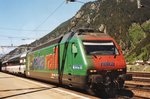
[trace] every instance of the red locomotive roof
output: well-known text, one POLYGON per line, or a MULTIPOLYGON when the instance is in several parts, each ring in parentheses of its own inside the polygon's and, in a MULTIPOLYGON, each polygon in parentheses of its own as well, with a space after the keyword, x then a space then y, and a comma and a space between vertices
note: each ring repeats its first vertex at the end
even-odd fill
POLYGON ((113 38, 107 34, 103 33, 83 33, 78 36, 84 40, 113 40, 113 38))

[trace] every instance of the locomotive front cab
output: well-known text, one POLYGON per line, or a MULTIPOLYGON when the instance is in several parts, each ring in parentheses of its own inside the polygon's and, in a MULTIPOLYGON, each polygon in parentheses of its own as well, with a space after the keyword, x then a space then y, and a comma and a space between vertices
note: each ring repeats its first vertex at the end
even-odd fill
POLYGON ((121 49, 114 40, 115 39, 109 38, 101 38, 95 37, 97 38, 89 38, 85 40, 83 40, 83 44, 88 62, 88 72, 87 70, 88 78, 88 83, 89 89, 91 94, 101 94, 103 93, 108 96, 113 96, 116 94, 117 90, 123 88, 124 84, 124 81, 128 79, 128 80, 132 78, 131 77, 130 75, 126 75, 126 65, 125 60, 122 54, 121 49))
POLYGON ((122 54, 119 47, 117 46, 116 46, 115 42, 111 39, 107 39, 105 40, 91 40, 83 41, 84 49, 85 47, 86 55, 89 57, 91 57, 93 63, 93 67, 97 70, 99 71, 100 70, 113 70, 120 69, 118 70, 126 68, 126 64, 122 54))

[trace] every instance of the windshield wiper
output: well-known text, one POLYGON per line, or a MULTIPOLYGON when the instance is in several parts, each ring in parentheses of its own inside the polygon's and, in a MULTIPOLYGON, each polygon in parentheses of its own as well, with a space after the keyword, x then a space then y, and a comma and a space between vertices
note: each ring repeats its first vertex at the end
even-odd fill
POLYGON ((98 57, 94 54, 91 54, 96 58, 98 57))

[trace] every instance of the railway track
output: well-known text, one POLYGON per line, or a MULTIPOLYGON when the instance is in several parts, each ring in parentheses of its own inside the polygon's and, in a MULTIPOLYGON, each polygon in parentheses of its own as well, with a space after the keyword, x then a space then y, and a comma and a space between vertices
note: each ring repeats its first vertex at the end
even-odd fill
POLYGON ((127 74, 132 74, 133 76, 133 80, 131 81, 126 81, 125 86, 125 88, 132 91, 134 95, 134 98, 141 99, 150 99, 150 93, 149 95, 150 89, 150 73, 146 73, 136 72, 130 72, 127 74))
POLYGON ((136 72, 128 72, 128 74, 132 74, 133 76, 133 81, 138 81, 145 82, 149 82, 150 84, 150 73, 146 73, 136 72))
POLYGON ((133 97, 136 98, 134 97, 139 97, 140 98, 141 97, 143 99, 150 99, 150 93, 149 95, 150 89, 149 87, 140 87, 132 86, 128 86, 128 88, 127 89, 132 91, 133 93, 133 97))
POLYGON ((135 77, 150 77, 150 73, 137 72, 128 72, 128 74, 132 74, 134 78, 135 77))

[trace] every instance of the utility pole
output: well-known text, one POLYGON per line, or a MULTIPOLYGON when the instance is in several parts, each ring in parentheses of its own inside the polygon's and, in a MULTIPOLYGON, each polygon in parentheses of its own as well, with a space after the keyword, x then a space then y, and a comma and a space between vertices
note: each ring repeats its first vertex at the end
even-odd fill
POLYGON ((12 39, 12 37, 8 37, 10 40, 11 46, 13 46, 12 39))

